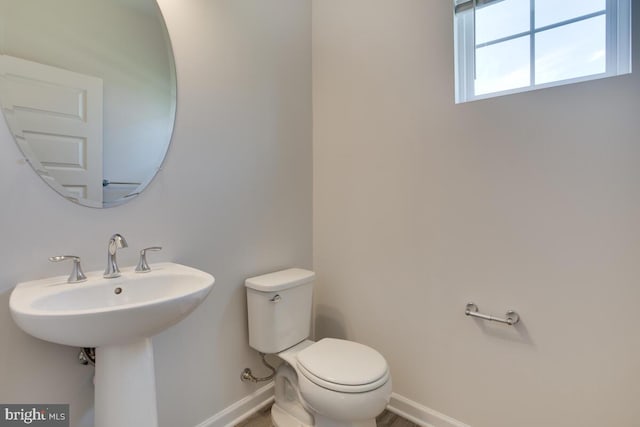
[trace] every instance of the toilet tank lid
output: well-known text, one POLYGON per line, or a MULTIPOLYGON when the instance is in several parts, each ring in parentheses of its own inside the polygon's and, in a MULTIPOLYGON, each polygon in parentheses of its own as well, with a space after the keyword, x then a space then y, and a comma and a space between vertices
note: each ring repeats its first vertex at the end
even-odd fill
POLYGON ((316 274, 312 271, 299 268, 292 268, 245 279, 245 286, 252 289, 263 292, 273 292, 295 287, 312 282, 316 274))

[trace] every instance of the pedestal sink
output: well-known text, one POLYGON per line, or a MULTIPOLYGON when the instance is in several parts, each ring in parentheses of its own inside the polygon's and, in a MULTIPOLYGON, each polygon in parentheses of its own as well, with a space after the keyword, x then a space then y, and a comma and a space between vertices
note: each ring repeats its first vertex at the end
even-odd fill
POLYGON ((135 273, 133 268, 124 268, 119 278, 103 279, 101 271, 89 273, 87 282, 68 284, 66 276, 19 283, 10 296, 10 309, 15 322, 26 332, 38 338, 55 343, 78 347, 96 347, 95 404, 95 427, 158 427, 153 350, 150 337, 175 324, 192 312, 206 297, 214 285, 214 277, 200 270, 174 263, 157 263, 146 273, 135 273))

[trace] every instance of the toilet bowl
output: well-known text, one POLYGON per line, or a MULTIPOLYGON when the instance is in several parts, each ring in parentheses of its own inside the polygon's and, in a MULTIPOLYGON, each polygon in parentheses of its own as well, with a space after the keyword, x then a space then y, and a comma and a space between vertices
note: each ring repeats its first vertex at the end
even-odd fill
POLYGON ((307 339, 310 331, 312 284, 315 274, 311 271, 300 269, 290 269, 251 278, 246 280, 249 321, 250 346, 263 353, 277 354, 284 362, 278 369, 275 378, 275 402, 272 408, 272 421, 276 427, 375 427, 375 417, 384 410, 390 399, 392 382, 387 362, 381 354, 372 348, 356 342, 332 338, 325 338, 316 342, 307 339))

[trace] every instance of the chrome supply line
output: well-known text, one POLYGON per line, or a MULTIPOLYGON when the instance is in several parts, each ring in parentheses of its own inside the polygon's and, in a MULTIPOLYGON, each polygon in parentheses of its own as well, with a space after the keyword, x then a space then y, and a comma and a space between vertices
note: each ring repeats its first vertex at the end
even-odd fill
POLYGON ((489 321, 492 321, 506 324, 512 326, 516 324, 520 321, 520 317, 515 311, 511 310, 506 312, 506 318, 500 318, 480 313, 478 308, 476 304, 472 303, 467 303, 465 310, 465 315, 474 317, 489 321))
POLYGON ((241 381, 245 382, 248 381, 255 382, 253 383, 268 381, 274 378, 276 373, 276 369, 267 362, 265 358, 267 354, 263 353, 259 353, 261 357, 263 364, 272 372, 269 376, 263 377, 255 377, 252 373, 251 368, 246 368, 242 371, 241 376, 241 381))
POLYGON ((80 364, 84 365, 88 365, 95 366, 95 348, 81 348, 81 349, 78 355, 78 360, 80 364))

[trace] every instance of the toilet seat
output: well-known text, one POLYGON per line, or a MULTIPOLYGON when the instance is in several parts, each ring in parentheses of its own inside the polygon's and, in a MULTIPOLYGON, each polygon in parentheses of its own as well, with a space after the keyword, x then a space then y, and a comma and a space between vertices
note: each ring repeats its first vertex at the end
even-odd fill
POLYGON ((296 364, 300 372, 309 380, 319 386, 333 391, 349 393, 362 393, 377 389, 386 383, 389 378, 388 366, 385 359, 375 350, 365 345, 349 341, 329 338, 325 338, 301 350, 296 356, 296 364))

